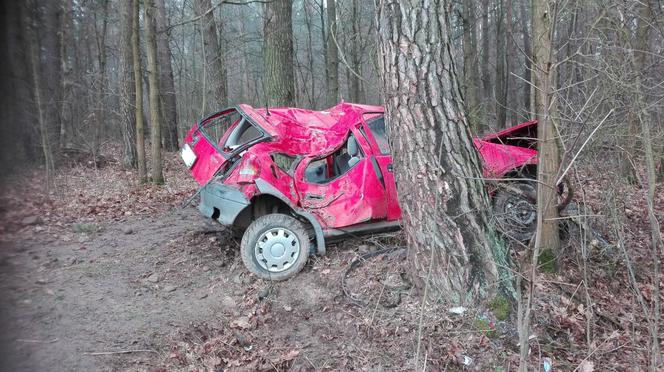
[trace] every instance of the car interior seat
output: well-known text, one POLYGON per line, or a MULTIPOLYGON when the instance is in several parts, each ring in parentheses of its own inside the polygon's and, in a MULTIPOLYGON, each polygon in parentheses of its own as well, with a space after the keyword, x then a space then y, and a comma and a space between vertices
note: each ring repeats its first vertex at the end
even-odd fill
POLYGON ((352 136, 350 136, 348 140, 347 149, 348 153, 350 157, 348 160, 348 168, 352 167, 360 161, 360 156, 359 158, 360 153, 358 145, 356 139, 352 136))

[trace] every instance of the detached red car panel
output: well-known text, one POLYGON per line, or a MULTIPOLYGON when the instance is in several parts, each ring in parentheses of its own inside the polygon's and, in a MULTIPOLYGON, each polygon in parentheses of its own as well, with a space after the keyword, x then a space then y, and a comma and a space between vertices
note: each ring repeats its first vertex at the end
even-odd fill
MULTIPOLYGON (((326 240, 337 236, 397 228, 401 217, 389 146, 386 136, 382 107, 342 103, 326 111, 315 111, 293 108, 256 109, 244 104, 219 112, 199 122, 188 133, 180 155, 202 188, 199 209, 205 216, 247 232, 242 240, 243 259, 251 271, 264 279, 282 280, 299 271, 302 257, 308 255, 309 240, 313 243, 312 251, 324 254, 326 240), (265 220, 256 227, 251 226, 261 217, 274 214, 286 215, 282 222, 265 220), (303 228, 308 232, 304 235, 298 232, 303 228)), ((537 122, 527 122, 510 129, 473 141, 484 162, 484 175, 489 178, 500 178, 511 172, 538 163, 533 140, 537 122)))

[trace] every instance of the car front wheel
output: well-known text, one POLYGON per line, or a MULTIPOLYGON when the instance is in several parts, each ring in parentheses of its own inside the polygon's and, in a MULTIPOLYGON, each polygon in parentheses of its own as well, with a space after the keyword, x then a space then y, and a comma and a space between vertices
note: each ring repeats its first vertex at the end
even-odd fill
POLYGON ((241 255, 243 262, 247 268, 261 279, 279 281, 293 277, 304 267, 308 259, 310 240, 305 227, 302 222, 290 216, 282 214, 268 214, 254 220, 244 233, 241 243, 241 255))

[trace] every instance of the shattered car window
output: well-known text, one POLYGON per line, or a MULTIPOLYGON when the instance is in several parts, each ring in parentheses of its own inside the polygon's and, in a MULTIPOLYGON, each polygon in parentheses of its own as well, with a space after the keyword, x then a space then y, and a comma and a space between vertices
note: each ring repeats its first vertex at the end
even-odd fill
POLYGON ((325 158, 312 161, 307 167, 305 171, 305 178, 307 182, 320 184, 328 182, 346 173, 365 156, 364 155, 359 145, 352 134, 343 146, 333 154, 325 158))
POLYGON ((390 149, 385 127, 384 116, 380 116, 367 120, 366 122, 370 129, 379 147, 381 154, 390 154, 390 149))

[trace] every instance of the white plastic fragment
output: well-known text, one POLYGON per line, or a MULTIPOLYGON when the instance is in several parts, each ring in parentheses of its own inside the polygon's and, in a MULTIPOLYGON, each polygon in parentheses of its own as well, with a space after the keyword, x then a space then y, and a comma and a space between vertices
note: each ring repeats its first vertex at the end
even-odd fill
POLYGON ((464 355, 463 354, 463 359, 462 364, 466 366, 468 366, 472 364, 473 360, 471 357, 464 355))
POLYGON ((467 310, 466 308, 462 306, 457 306, 459 307, 453 307, 448 310, 450 313, 458 315, 463 315, 467 310))
POLYGON ((553 364, 551 358, 547 357, 546 357, 544 358, 543 359, 543 368, 544 372, 550 372, 552 369, 553 364))

